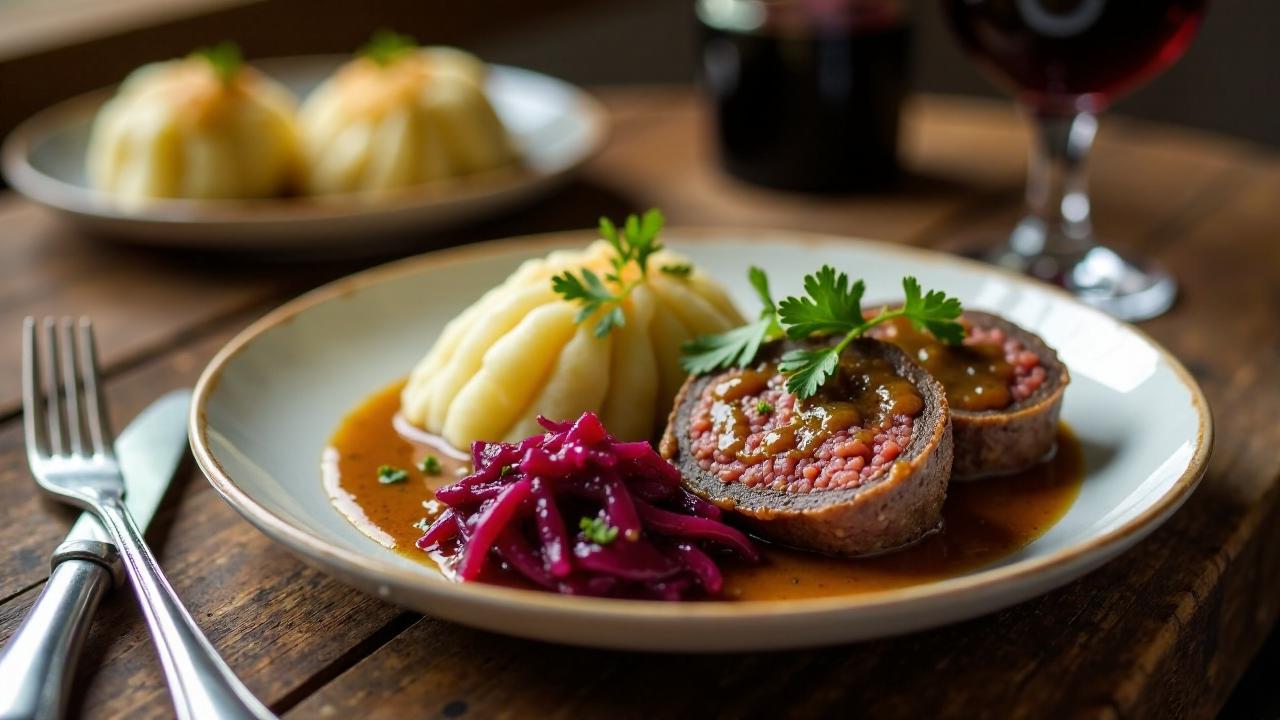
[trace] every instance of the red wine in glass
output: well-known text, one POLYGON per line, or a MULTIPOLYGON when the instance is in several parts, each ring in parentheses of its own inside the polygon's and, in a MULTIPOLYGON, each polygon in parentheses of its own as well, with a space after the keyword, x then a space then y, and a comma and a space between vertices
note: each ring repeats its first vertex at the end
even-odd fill
POLYGON ((942 0, 949 21, 964 46, 996 81, 1014 94, 1032 115, 1038 131, 1032 153, 1028 181, 1028 213, 1013 232, 1008 246, 997 254, 996 261, 1067 287, 1085 300, 1124 319, 1134 320, 1157 316, 1170 306, 1177 291, 1172 276, 1145 263, 1129 261, 1093 240, 1084 165, 1097 126, 1094 114, 1106 108, 1115 98, 1165 69, 1184 54, 1204 15, 1206 0, 942 0))
POLYGON ((1194 35, 1204 11, 1205 0, 945 0, 954 31, 969 50, 1026 104, 1036 108, 1099 111, 1114 97, 1166 68, 1182 55, 1194 35), (1072 107, 1061 108, 1063 101, 1075 103, 1072 107))

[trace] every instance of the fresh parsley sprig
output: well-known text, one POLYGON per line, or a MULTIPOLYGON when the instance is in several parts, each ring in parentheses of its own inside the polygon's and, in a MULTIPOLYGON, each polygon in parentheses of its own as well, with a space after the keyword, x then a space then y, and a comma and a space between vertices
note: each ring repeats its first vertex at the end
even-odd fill
POLYGON ((836 369, 841 355, 850 342, 874 326, 904 316, 917 328, 931 333, 941 341, 954 344, 963 340, 964 328, 957 320, 962 312, 960 301, 940 291, 923 292, 916 278, 908 276, 903 279, 904 299, 902 306, 894 309, 884 308, 868 319, 862 312, 862 302, 865 286, 861 280, 850 283, 847 275, 824 265, 818 272, 804 278, 805 296, 785 298, 775 306, 768 292, 767 278, 759 268, 751 268, 749 279, 765 304, 758 321, 717 335, 702 336, 685 345, 682 363, 687 371, 698 374, 750 364, 763 343, 785 334, 793 340, 802 340, 816 336, 842 336, 836 344, 823 348, 791 350, 781 357, 778 368, 787 378, 787 390, 801 399, 814 396, 836 369))
POLYGON ((965 327, 957 321, 964 310, 959 299, 948 296, 941 291, 930 291, 922 297, 920 285, 914 277, 907 276, 903 281, 905 301, 901 310, 903 315, 908 318, 917 329, 928 331, 941 341, 948 344, 959 344, 965 339, 965 327))
POLYGON ((224 85, 228 85, 233 81, 243 64, 243 58, 240 48, 236 43, 229 41, 221 41, 215 45, 196 49, 192 52, 190 56, 207 61, 214 73, 224 85))
POLYGON ((744 367, 752 362, 762 344, 781 337, 783 332, 778 319, 777 307, 771 295, 765 271, 752 265, 748 272, 748 279, 764 306, 755 321, 723 333, 699 336, 683 345, 681 362, 683 369, 692 374, 701 374, 731 367, 744 367))
POLYGON ((596 337, 605 337, 615 328, 625 324, 625 318, 620 305, 623 295, 612 290, 590 269, 582 268, 579 275, 575 275, 569 270, 552 278, 552 290, 567 300, 578 302, 580 306, 574 322, 580 324, 607 306, 610 307, 597 324, 594 333, 596 337))
POLYGON ((785 298, 779 305, 779 317, 790 339, 800 340, 815 335, 845 334, 838 343, 825 349, 793 350, 783 355, 779 363, 779 370, 788 376, 786 389, 802 399, 813 396, 836 369, 840 356, 849 343, 876 325, 898 317, 905 317, 916 327, 930 332, 943 342, 956 343, 963 339, 964 329, 956 320, 963 311, 959 300, 948 297, 940 291, 931 291, 922 297, 918 280, 910 276, 903 278, 904 304, 896 309, 883 308, 869 320, 862 314, 861 301, 866 286, 860 280, 849 285, 846 273, 838 273, 831 266, 824 266, 814 275, 805 276, 806 298, 785 298))
POLYGON ((665 222, 662 212, 652 208, 642 216, 630 215, 620 229, 606 217, 599 220, 599 233, 615 252, 610 261, 611 270, 602 278, 588 268, 583 268, 577 273, 568 270, 552 277, 552 289, 564 299, 580 305, 574 322, 581 323, 601 312, 600 318, 594 329, 595 337, 602 338, 626 323, 622 305, 632 290, 647 277, 649 257, 664 248, 657 238, 665 222), (625 269, 633 263, 638 269, 638 275, 629 281, 624 279, 625 269))
POLYGON ((780 320, 785 326, 788 337, 798 340, 817 334, 822 335, 848 331, 854 326, 862 324, 863 316, 861 306, 865 285, 861 279, 850 284, 846 273, 838 273, 833 267, 824 265, 816 274, 804 276, 805 297, 786 297, 779 303, 778 312, 780 320))
POLYGON ((404 55, 419 47, 416 39, 408 35, 398 33, 386 28, 375 31, 371 38, 359 51, 359 55, 368 58, 378 65, 384 67, 389 65, 404 55))

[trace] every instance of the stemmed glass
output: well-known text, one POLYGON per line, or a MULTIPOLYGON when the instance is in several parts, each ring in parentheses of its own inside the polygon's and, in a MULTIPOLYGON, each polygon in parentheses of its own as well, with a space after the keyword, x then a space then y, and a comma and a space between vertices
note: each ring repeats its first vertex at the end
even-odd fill
POLYGON ((1029 165, 1025 216, 1015 227, 1005 245, 989 257, 992 261, 1063 286, 1087 302, 1127 321, 1158 316, 1170 307, 1176 295, 1176 283, 1169 273, 1146 261, 1127 258, 1096 241, 1092 225, 1085 164, 1097 129, 1096 115, 1119 95, 1166 68, 1185 52, 1203 16, 1206 0, 942 0, 949 20, 964 46, 1001 85, 1012 91, 1036 125, 1029 165))

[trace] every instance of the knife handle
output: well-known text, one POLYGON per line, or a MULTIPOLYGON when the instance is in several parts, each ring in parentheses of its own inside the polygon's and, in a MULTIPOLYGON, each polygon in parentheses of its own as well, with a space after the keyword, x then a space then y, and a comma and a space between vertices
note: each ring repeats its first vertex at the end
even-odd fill
POLYGON ((65 714, 67 697, 74 674, 74 667, 94 613, 102 597, 120 577, 120 564, 114 546, 95 541, 73 541, 61 545, 53 555, 51 575, 23 622, 10 639, 0 656, 0 720, 58 720, 65 714))

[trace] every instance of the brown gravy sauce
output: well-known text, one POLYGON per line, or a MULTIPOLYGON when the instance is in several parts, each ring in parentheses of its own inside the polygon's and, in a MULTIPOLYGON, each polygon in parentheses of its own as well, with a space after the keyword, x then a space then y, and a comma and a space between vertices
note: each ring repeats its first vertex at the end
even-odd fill
POLYGON ((767 364, 754 368, 732 371, 710 389, 712 404, 710 413, 721 451, 735 456, 746 465, 753 465, 785 453, 797 459, 808 455, 834 433, 853 428, 861 428, 853 436, 869 444, 878 431, 890 425, 894 416, 905 415, 914 417, 923 410, 924 402, 912 382, 898 374, 890 362, 884 359, 845 353, 840 359, 838 369, 814 397, 797 401, 792 422, 769 431, 755 452, 747 452, 744 446, 751 425, 741 399, 760 395, 772 383, 781 383, 776 364, 767 364))
POLYGON ((1014 376, 1014 367, 1005 359, 1004 348, 1000 344, 986 343, 951 345, 940 342, 932 334, 918 330, 905 318, 896 318, 873 330, 873 336, 900 347, 943 385, 946 390, 949 404, 953 407, 974 411, 992 410, 1004 408, 1014 402, 1010 386, 1014 376))
MULTIPOLYGON (((1024 473, 969 482, 951 482, 944 510, 944 528, 908 549, 872 558, 844 559, 797 551, 761 542, 763 561, 757 565, 724 561, 725 599, 768 600, 838 596, 904 587, 956 576, 993 562, 1027 545, 1052 527, 1072 505, 1079 491, 1084 471, 1082 448, 1065 424, 1060 427, 1055 456, 1024 473)), ((354 524, 375 541, 425 565, 437 567, 436 563, 413 545, 422 532, 413 525, 432 517, 442 509, 433 498, 434 489, 454 482, 460 469, 469 469, 468 463, 403 437, 393 428, 403 383, 398 382, 370 396, 344 419, 330 442, 322 464, 325 486, 332 502, 354 524), (391 485, 380 484, 376 474, 382 464, 403 468, 409 472, 408 481, 391 485), (437 475, 425 475, 417 466, 429 454, 439 459, 442 471, 437 475)))

